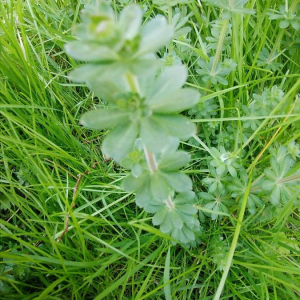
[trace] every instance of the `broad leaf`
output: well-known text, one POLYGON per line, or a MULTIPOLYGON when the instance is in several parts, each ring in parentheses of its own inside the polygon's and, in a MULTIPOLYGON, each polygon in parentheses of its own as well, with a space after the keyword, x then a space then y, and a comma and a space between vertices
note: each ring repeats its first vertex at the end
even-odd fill
POLYGON ((130 120, 128 120, 129 113, 127 111, 123 111, 116 109, 99 109, 97 110, 93 110, 86 113, 81 116, 80 123, 84 126, 93 129, 95 129, 100 130, 108 128, 113 128, 120 124, 130 120))
MULTIPOLYGON (((152 213, 156 211, 146 209, 148 206, 153 200, 150 190, 150 186, 149 184, 145 184, 137 191, 135 199, 137 206, 144 208, 145 211, 148 212, 152 213)), ((158 207, 157 211, 161 208, 159 207, 158 207)))
POLYGON ((168 23, 164 16, 158 15, 153 19, 146 24, 142 30, 142 34, 138 54, 141 55, 145 53, 154 52, 163 46, 168 44, 171 40, 173 35, 173 31, 172 27, 168 23))
POLYGON ((142 175, 137 178, 131 175, 128 176, 123 180, 122 185, 123 189, 128 192, 132 192, 137 191, 143 187, 147 182, 149 179, 149 174, 148 172, 144 172, 142 175))
POLYGON ((196 133, 196 127, 194 123, 193 123, 187 118, 183 116, 179 115, 161 115, 155 114, 157 115, 152 116, 152 118, 167 134, 172 136, 177 137, 183 140, 186 140, 192 136, 196 133))
POLYGON ((110 131, 104 140, 102 146, 102 150, 105 156, 112 158, 120 163, 121 159, 127 155, 133 148, 135 140, 138 134, 138 123, 130 123, 126 125, 120 125, 114 129, 110 131))
POLYGON ((162 173, 163 177, 165 178, 168 183, 172 188, 173 189, 178 192, 184 192, 188 191, 192 189, 192 182, 190 178, 185 174, 181 172, 171 172, 165 173, 166 172, 162 173))
POLYGON ((176 196, 174 200, 174 202, 177 206, 177 204, 183 205, 181 204, 192 203, 194 202, 193 200, 195 197, 195 193, 192 191, 186 191, 188 192, 181 193, 176 196))
POLYGON ((280 198, 281 194, 280 187, 278 186, 276 186, 272 192, 271 195, 271 203, 276 206, 277 205, 279 204, 280 200, 281 196, 280 198))
POLYGON ((186 152, 182 151, 178 151, 173 153, 164 155, 159 163, 159 168, 160 170, 169 171, 174 171, 178 170, 183 167, 186 166, 190 159, 190 155, 186 152))
POLYGON ((168 210, 166 206, 165 208, 163 208, 157 212, 154 216, 152 220, 153 225, 157 226, 158 225, 162 224, 165 220, 166 219, 168 214, 168 210))
POLYGON ((173 226, 171 218, 167 217, 164 223, 162 223, 162 226, 161 224, 160 228, 163 233, 169 233, 173 228, 173 226))
POLYGON ((183 232, 187 238, 187 239, 191 240, 195 240, 195 235, 191 229, 189 227, 185 226, 183 228, 183 232))
POLYGON ((153 111, 160 113, 174 113, 189 109, 196 105, 200 97, 200 95, 195 89, 189 88, 185 88, 166 95, 158 96, 157 98, 153 99, 151 103, 150 104, 153 111))
POLYGON ((197 210, 193 205, 189 204, 186 204, 182 205, 177 205, 176 208, 181 212, 186 214, 193 215, 197 213, 197 210))
POLYGON ((180 218, 180 214, 175 210, 171 210, 169 214, 171 218, 174 228, 182 229, 183 225, 183 221, 181 217, 180 218))
POLYGON ((119 58, 117 54, 109 48, 105 46, 100 45, 96 43, 87 42, 85 43, 81 41, 73 41, 66 44, 65 49, 66 53, 75 59, 83 61, 104 61, 115 60, 119 58))
POLYGON ((87 81, 92 80, 95 78, 99 79, 104 73, 105 67, 105 66, 97 64, 96 65, 88 64, 84 64, 86 65, 82 65, 71 71, 68 75, 69 79, 75 82, 89 82, 87 81))
POLYGON ((120 15, 119 25, 122 31, 124 32, 123 37, 126 41, 126 39, 130 40, 134 38, 134 37, 138 35, 142 21, 142 12, 141 8, 137 5, 130 5, 125 7, 122 11, 120 15))
POLYGON ((147 101, 149 105, 156 102, 156 98, 160 98, 161 99, 167 95, 174 92, 174 91, 178 91, 183 85, 185 82, 187 78, 187 71, 185 66, 183 65, 176 65, 167 68, 163 71, 157 79, 155 84, 153 87, 152 92, 151 92, 147 101))
POLYGON ((169 188, 168 184, 164 178, 157 172, 155 172, 151 177, 151 193, 154 199, 160 201, 164 201, 168 198, 169 194, 169 188))
POLYGON ((152 152, 156 153, 162 151, 167 145, 168 135, 166 134, 165 133, 163 128, 160 123, 156 121, 153 116, 147 118, 143 118, 141 121, 141 128, 140 135, 146 147, 152 152))

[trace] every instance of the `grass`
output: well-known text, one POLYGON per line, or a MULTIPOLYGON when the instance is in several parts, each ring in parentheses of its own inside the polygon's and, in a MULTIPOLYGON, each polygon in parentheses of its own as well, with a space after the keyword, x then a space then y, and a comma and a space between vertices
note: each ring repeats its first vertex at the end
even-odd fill
MULTIPOLYGON (((102 134, 79 127, 78 121, 82 113, 94 106, 98 101, 87 88, 70 82, 66 76, 77 64, 64 53, 64 44, 72 39, 71 29, 79 20, 79 13, 85 1, 53 1, 14 0, 0 2, 0 93, 1 97, 0 148, 0 229, 1 242, 0 263, 0 299, 98 299, 260 299, 297 300, 300 294, 300 227, 299 206, 295 206, 292 199, 271 216, 271 207, 266 205, 252 215, 241 210, 219 221, 206 220, 203 224, 202 243, 196 248, 187 249, 180 245, 172 246, 168 237, 152 226, 151 217, 135 206, 133 195, 126 194, 120 187, 120 182, 128 173, 113 162, 104 159, 100 149, 102 134), (69 218, 69 228, 60 241, 64 229, 67 215, 69 218), (223 254, 221 262, 216 260, 217 254, 223 254)), ((182 41, 174 42, 178 54, 190 68, 189 85, 199 89, 203 95, 201 102, 216 96, 222 109, 215 119, 222 124, 221 131, 216 138, 217 144, 222 143, 226 125, 231 124, 237 137, 243 134, 242 124, 244 120, 234 103, 240 102, 247 105, 253 93, 261 93, 265 87, 279 86, 286 94, 273 111, 241 146, 245 152, 243 159, 244 166, 256 174, 263 169, 269 158, 268 148, 276 143, 287 145, 291 140, 299 141, 299 102, 295 102, 300 85, 299 76, 299 47, 288 53, 288 42, 293 31, 279 28, 278 22, 269 20, 267 14, 268 8, 285 4, 277 0, 251 0, 247 5, 256 9, 256 16, 234 17, 232 24, 232 47, 231 56, 238 65, 235 75, 230 75, 228 87, 217 89, 201 83, 194 68, 198 59, 203 57, 205 37, 210 36, 208 22, 219 18, 219 11, 194 0, 186 7, 195 14, 190 20, 190 46, 187 52, 182 47, 182 41), (271 71, 257 65, 259 53, 264 46, 280 55, 277 60, 283 65, 278 71, 271 71)), ((193 177, 195 191, 204 190, 201 180, 208 171, 201 166, 202 144, 189 142, 184 145, 194 156, 186 172, 193 177)), ((148 1, 139 1, 149 6, 145 16, 151 17, 159 11, 148 1)), ((208 145, 212 142, 200 124, 211 121, 203 119, 198 122, 206 137, 201 143, 208 145)), ((112 5, 117 12, 122 6, 117 0, 112 5)), ((246 192, 243 204, 245 209, 248 194, 246 192)), ((294 168, 299 169, 299 159, 294 168)))

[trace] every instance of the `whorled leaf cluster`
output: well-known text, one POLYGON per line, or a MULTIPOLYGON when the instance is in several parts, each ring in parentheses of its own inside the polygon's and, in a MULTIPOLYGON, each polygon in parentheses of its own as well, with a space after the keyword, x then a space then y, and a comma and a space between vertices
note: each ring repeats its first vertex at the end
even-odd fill
POLYGON ((105 108, 89 111, 82 116, 81 123, 86 127, 97 130, 110 129, 103 141, 102 150, 105 156, 111 158, 124 167, 131 169, 131 174, 123 181, 123 186, 126 191, 136 193, 136 204, 149 213, 154 213, 153 224, 159 225, 163 232, 171 235, 175 240, 188 245, 195 245, 200 229, 200 224, 196 217, 197 210, 194 206, 194 196, 191 179, 180 169, 186 166, 190 158, 188 153, 177 150, 180 140, 188 140, 195 132, 197 127, 187 118, 179 113, 193 107, 199 100, 199 92, 190 88, 182 88, 187 78, 187 71, 184 65, 175 65, 161 69, 161 62, 156 56, 156 52, 161 47, 169 44, 175 31, 167 22, 165 18, 159 15, 142 25, 142 10, 136 5, 127 6, 117 17, 111 7, 104 1, 98 1, 92 6, 86 6, 82 13, 82 23, 74 30, 78 40, 69 42, 66 46, 66 52, 73 58, 86 62, 70 73, 72 80, 86 83, 95 94, 109 105, 105 108))

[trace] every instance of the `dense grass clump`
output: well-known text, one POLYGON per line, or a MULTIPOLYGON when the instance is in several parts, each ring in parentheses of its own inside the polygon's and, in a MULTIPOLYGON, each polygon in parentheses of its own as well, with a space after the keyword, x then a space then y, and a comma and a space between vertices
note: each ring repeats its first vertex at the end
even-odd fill
POLYGON ((116 17, 128 3, 135 2, 144 10, 143 23, 162 13, 175 29, 175 38, 156 55, 163 63, 163 69, 176 64, 185 64, 188 70, 188 79, 185 85, 201 93, 198 103, 183 114, 191 118, 197 127, 197 134, 180 144, 180 149, 189 152, 192 158, 183 171, 192 178, 197 214, 201 227, 198 244, 192 248, 180 243, 174 246, 174 240, 151 224, 152 216, 135 205, 134 195, 123 190, 121 183, 130 172, 102 155, 101 144, 108 131, 93 131, 80 126, 79 119, 85 112, 108 105, 100 96, 95 94, 84 84, 72 82, 68 75, 81 64, 66 53, 64 45, 74 40, 72 28, 82 21, 80 12, 89 1, 56 1, 13 0, 0 2, 0 154, 0 299, 222 299, 300 299, 300 227, 299 206, 300 184, 300 102, 299 98, 300 44, 299 38, 300 12, 297 0, 201 1, 110 1, 116 17))

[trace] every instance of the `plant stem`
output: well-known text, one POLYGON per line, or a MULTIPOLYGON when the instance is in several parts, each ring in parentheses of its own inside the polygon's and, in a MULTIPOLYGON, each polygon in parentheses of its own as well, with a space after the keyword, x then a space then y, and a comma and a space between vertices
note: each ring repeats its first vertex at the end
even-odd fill
MULTIPOLYGON (((152 174, 158 170, 158 165, 156 159, 155 154, 150 151, 144 146, 144 152, 148 167, 151 174, 152 174)), ((137 93, 141 95, 140 87, 139 86, 138 81, 135 75, 129 72, 126 75, 126 79, 129 87, 132 92, 137 93)), ((173 209, 175 206, 170 196, 168 196, 168 197, 165 201, 166 204, 169 209, 173 209)))
POLYGON ((229 3, 229 7, 232 8, 233 8, 234 2, 236 0, 230 0, 229 3))
POLYGON ((219 300, 221 296, 229 271, 231 266, 234 254, 237 244, 242 225, 243 225, 243 219, 246 207, 247 201, 250 191, 252 180, 252 175, 250 172, 249 176, 249 180, 248 184, 243 200, 241 208, 239 215, 237 224, 230 250, 228 254, 228 256, 225 268, 220 282, 216 293, 213 299, 215 300, 219 300))
POLYGON ((214 74, 217 66, 217 64, 221 55, 223 44, 225 37, 226 32, 228 24, 228 19, 226 19, 225 21, 224 19, 223 25, 221 29, 219 40, 217 46, 216 52, 213 63, 211 71, 211 74, 214 74))
POLYGON ((175 206, 175 205, 172 200, 170 196, 169 195, 165 202, 167 206, 170 210, 176 207, 175 206))
POLYGON ((151 152, 144 146, 144 152, 146 159, 148 167, 151 173, 154 173, 158 169, 156 160, 155 155, 151 152))
MULTIPOLYGON (((168 7, 168 21, 169 25, 172 25, 172 7, 170 4, 168 7)), ((172 53, 173 49, 173 42, 171 39, 171 41, 168 48, 168 52, 171 53, 172 53)))
POLYGON ((125 74, 128 85, 130 89, 133 93, 136 93, 140 95, 141 93, 139 85, 137 79, 135 75, 129 72, 125 74))
MULTIPOLYGON (((154 173, 158 169, 156 160, 155 155, 144 146, 144 152, 146 159, 148 167, 151 173, 154 173)), ((140 95, 141 95, 140 87, 139 86, 138 81, 135 75, 129 72, 127 73, 126 74, 126 79, 129 87, 131 91, 140 95)))

